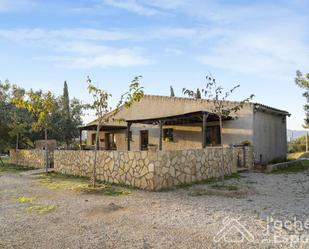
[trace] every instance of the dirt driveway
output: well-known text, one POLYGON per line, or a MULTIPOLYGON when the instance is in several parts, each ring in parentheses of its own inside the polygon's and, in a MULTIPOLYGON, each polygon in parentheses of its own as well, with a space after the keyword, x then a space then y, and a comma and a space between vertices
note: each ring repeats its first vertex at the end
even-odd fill
POLYGON ((38 181, 36 176, 22 175, 18 172, 3 173, 0 177, 0 248, 42 248, 46 249, 81 248, 221 248, 270 248, 274 247, 283 248, 309 248, 309 241, 308 228, 299 229, 292 226, 293 219, 303 224, 309 217, 309 180, 308 171, 292 174, 276 174, 244 173, 238 178, 230 179, 224 183, 231 189, 221 192, 248 190, 244 195, 237 196, 212 193, 205 191, 210 188, 210 184, 198 185, 187 188, 179 188, 172 191, 154 193, 138 190, 124 189, 124 193, 130 192, 130 194, 102 195, 81 193, 73 190, 58 188, 38 181), (295 238, 304 239, 308 237, 308 243, 298 243, 295 238), (280 227, 280 221, 292 221, 280 227), (278 239, 285 239, 285 243, 279 243, 278 239))

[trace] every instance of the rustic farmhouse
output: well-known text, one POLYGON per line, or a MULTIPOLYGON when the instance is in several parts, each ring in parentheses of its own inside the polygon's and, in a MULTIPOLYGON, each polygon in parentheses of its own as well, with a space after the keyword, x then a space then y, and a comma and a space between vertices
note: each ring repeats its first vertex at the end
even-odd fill
MULTIPOLYGON (((222 144, 227 146, 238 145, 244 142, 250 142, 254 149, 255 161, 257 163, 266 164, 275 161, 282 161, 286 159, 287 149, 286 117, 290 115, 288 112, 260 104, 254 103, 248 103, 234 116, 227 117, 223 120, 222 141, 220 141, 220 133, 218 117, 210 112, 212 103, 209 101, 200 99, 196 100, 187 98, 145 95, 140 102, 135 103, 129 108, 123 107, 114 115, 111 111, 109 120, 101 128, 99 142, 100 149, 105 150, 131 151, 148 150, 160 150, 167 151, 193 149, 199 149, 207 147, 214 147, 222 144)), ((95 145, 95 131, 98 123, 94 121, 81 128, 81 130, 87 130, 87 147, 90 148, 95 145)), ((225 104, 232 106, 238 103, 230 101, 225 104)))

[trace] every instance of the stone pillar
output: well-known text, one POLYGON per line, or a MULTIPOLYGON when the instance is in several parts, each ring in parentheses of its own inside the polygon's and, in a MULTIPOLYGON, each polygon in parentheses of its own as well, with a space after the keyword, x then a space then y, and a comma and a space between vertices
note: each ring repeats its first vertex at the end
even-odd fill
POLYGON ((161 151, 162 150, 162 146, 163 134, 163 123, 160 119, 159 124, 159 150, 161 151))
POLYGON ((130 131, 131 123, 129 122, 127 122, 127 150, 130 151, 130 131))
POLYGON ((202 121, 203 119, 202 128, 202 148, 206 148, 207 141, 206 140, 206 135, 207 123, 208 113, 203 113, 203 116, 202 121))

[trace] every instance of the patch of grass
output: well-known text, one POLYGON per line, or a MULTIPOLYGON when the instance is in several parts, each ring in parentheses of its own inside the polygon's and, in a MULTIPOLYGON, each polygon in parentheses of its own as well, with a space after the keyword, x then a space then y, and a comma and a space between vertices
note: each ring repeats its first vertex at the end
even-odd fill
POLYGON ((215 184, 211 186, 211 188, 223 190, 234 191, 238 191, 239 189, 239 187, 235 185, 229 185, 219 184, 215 184))
POLYGON ((219 196, 231 198, 244 198, 254 193, 254 191, 248 188, 235 185, 216 184, 206 187, 199 188, 195 188, 187 194, 190 196, 196 197, 197 196, 202 196, 206 195, 213 196, 219 196))
MULTIPOLYGON (((159 190, 159 192, 165 192, 173 190, 180 188, 186 189, 187 188, 191 187, 195 185, 212 184, 218 183, 223 181, 221 177, 213 177, 215 178, 211 178, 199 181, 195 181, 195 182, 179 184, 179 185, 167 188, 162 188, 164 189, 159 190)), ((224 176, 224 181, 232 179, 236 179, 238 180, 244 177, 245 176, 242 176, 237 173, 234 173, 229 176, 224 176)))
POLYGON ((309 160, 303 160, 305 161, 300 161, 296 163, 285 168, 278 169, 271 172, 273 174, 280 174, 293 173, 297 173, 305 171, 309 169, 309 160))
POLYGON ((35 201, 38 199, 34 197, 27 197, 21 196, 23 197, 19 197, 17 200, 18 203, 27 204, 28 204, 28 207, 24 209, 28 212, 35 212, 41 214, 47 213, 52 211, 56 209, 56 206, 54 205, 48 205, 34 204, 34 200, 35 201))
POLYGON ((3 173, 19 173, 21 172, 36 169, 32 167, 25 167, 13 164, 7 163, 5 163, 2 167, 0 163, 0 174, 3 173))
MULTIPOLYGON (((10 158, 6 156, 2 157, 1 158, 3 163, 5 164, 9 164, 10 160, 10 158)), ((0 161, 0 163, 1 163, 1 162, 0 161)))
POLYGON ((35 206, 31 206, 27 208, 26 209, 27 212, 35 212, 41 214, 48 213, 56 209, 56 206, 54 205, 33 205, 35 206))
POLYGON ((129 195, 130 193, 131 192, 121 189, 111 186, 102 186, 104 187, 97 186, 93 188, 93 186, 89 186, 89 187, 81 189, 80 192, 86 194, 101 194, 110 196, 114 196, 129 195))
POLYGON ((36 198, 31 197, 27 197, 21 196, 23 197, 20 197, 16 200, 20 203, 27 203, 32 204, 34 200, 35 202, 36 198))
POLYGON ((290 161, 297 160, 297 159, 302 158, 309 158, 309 153, 307 152, 297 152, 295 153, 289 153, 287 158, 289 162, 290 161))
POLYGON ((130 192, 121 188, 112 185, 108 183, 98 182, 94 188, 91 183, 89 185, 89 179, 85 177, 81 177, 61 174, 52 172, 53 173, 45 173, 38 176, 37 182, 41 185, 53 190, 70 190, 78 192, 84 194, 99 194, 113 196, 127 195, 131 193, 130 192))

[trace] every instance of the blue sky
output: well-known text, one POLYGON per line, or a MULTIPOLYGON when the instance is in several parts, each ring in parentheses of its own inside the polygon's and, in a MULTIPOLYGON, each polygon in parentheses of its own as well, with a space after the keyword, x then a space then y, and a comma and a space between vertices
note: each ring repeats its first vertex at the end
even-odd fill
MULTIPOLYGON (((71 97, 77 97, 87 103, 90 99, 86 89, 86 76, 90 75, 97 85, 113 93, 113 104, 127 88, 132 78, 137 75, 143 75, 142 83, 149 94, 169 95, 169 86, 173 85, 176 95, 181 96, 182 87, 192 88, 203 87, 205 80, 205 75, 211 73, 227 89, 239 83, 241 87, 232 98, 236 100, 244 99, 252 93, 256 95, 254 101, 289 111, 293 115, 288 121, 288 128, 301 129, 304 115, 302 106, 305 100, 301 97, 302 90, 297 88, 294 83, 295 70, 299 69, 309 73, 309 3, 305 0, 262 0, 258 1, 234 0, 147 0, 77 0, 73 1, 57 0, 52 1, 26 0, 0 0, 0 80, 7 79, 26 88, 50 90, 61 95, 64 80, 68 81, 71 97)), ((84 117, 88 122, 93 116, 84 117)))

